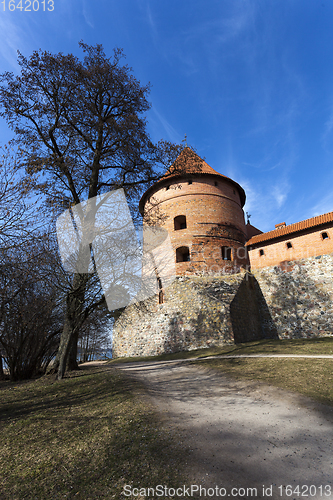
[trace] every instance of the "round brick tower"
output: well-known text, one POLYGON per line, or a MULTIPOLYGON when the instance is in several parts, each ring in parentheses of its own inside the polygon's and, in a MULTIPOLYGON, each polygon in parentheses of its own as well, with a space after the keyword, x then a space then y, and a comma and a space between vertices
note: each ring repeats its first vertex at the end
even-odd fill
POLYGON ((238 272, 241 267, 246 267, 248 263, 247 255, 245 250, 246 232, 243 209, 245 201, 245 193, 242 187, 231 179, 218 173, 187 146, 163 177, 146 191, 140 201, 140 213, 152 219, 156 216, 157 223, 168 231, 173 248, 177 275, 184 275, 212 273, 222 274, 238 272))

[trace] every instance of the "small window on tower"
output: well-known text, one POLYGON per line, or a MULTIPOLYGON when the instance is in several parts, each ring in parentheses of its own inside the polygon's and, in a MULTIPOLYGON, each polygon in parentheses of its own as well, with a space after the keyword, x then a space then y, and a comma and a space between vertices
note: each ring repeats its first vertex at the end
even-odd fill
POLYGON ((214 183, 215 186, 218 186, 218 182, 216 180, 214 183))
POLYGON ((227 260, 231 261, 231 248, 229 247, 224 246, 222 247, 221 248, 222 258, 223 260, 227 260))
POLYGON ((186 217, 185 215, 181 215, 174 218, 174 230, 179 230, 186 229, 187 226, 186 221, 186 217))
POLYGON ((292 247, 292 243, 291 242, 287 242, 286 246, 287 246, 288 249, 291 249, 292 247))
POLYGON ((323 240, 328 239, 329 239, 328 233, 326 232, 325 232, 321 233, 321 235, 323 240))
POLYGON ((261 249, 259 251, 259 256, 263 256, 264 255, 264 251, 265 250, 261 249))
POLYGON ((185 262, 190 261, 190 257, 189 248, 187 247, 180 247, 176 249, 176 262, 185 262))
POLYGON ((193 183, 192 182, 194 181, 190 180, 188 182, 189 185, 193 183))

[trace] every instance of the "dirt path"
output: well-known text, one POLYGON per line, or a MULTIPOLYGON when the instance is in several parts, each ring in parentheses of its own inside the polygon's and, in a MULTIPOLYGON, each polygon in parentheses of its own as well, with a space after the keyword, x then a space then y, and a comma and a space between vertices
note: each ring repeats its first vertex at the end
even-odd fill
POLYGON ((234 498, 285 498, 296 499, 303 498, 322 499, 333 498, 333 408, 315 403, 304 397, 258 383, 233 381, 226 376, 181 362, 142 362, 115 365, 120 369, 144 382, 156 407, 165 414, 170 425, 178 430, 182 439, 190 446, 187 467, 191 484, 204 488, 201 498, 220 498, 227 496, 234 498), (285 489, 290 484, 294 490, 285 489))

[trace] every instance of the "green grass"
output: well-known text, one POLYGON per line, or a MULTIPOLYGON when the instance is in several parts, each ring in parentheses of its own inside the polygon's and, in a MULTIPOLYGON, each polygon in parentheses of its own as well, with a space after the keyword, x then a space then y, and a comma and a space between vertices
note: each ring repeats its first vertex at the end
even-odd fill
POLYGON ((0 382, 0 427, 1 431, 0 454, 0 499, 34 499, 38 500, 68 498, 87 500, 121 498, 124 484, 136 486, 154 486, 158 484, 181 485, 184 481, 182 462, 186 463, 186 447, 177 436, 173 435, 147 402, 140 384, 121 374, 112 367, 82 369, 61 381, 46 377, 34 381, 17 383, 0 382))

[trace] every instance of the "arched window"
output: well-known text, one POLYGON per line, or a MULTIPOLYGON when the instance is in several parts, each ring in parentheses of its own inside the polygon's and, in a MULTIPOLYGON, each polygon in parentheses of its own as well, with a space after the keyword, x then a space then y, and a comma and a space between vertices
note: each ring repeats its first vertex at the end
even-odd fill
POLYGON ((189 248, 184 246, 176 249, 176 262, 185 262, 190 261, 190 255, 189 248))
POLYGON ((174 230, 177 230, 186 229, 187 225, 186 224, 186 217, 185 215, 181 215, 174 218, 174 230))
POLYGON ((222 258, 223 260, 227 260, 231 261, 231 256, 232 256, 231 252, 231 248, 229 247, 224 246, 222 247, 221 248, 222 258))

